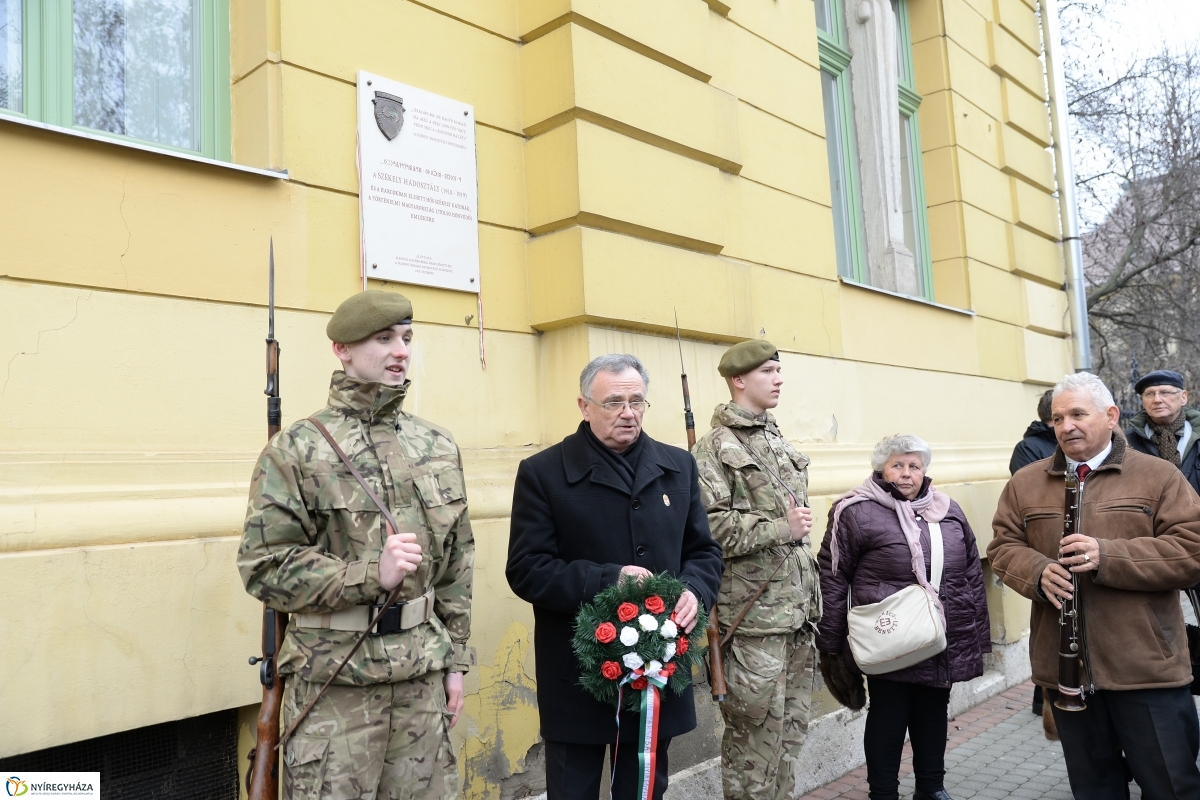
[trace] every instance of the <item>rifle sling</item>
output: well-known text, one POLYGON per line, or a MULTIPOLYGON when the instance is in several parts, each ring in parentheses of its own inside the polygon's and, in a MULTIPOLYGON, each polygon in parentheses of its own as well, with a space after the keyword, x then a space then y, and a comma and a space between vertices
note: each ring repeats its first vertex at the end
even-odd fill
POLYGON ((751 598, 743 607, 740 612, 732 622, 719 643, 723 649, 729 642, 744 619, 783 565, 790 560, 793 552, 789 551, 779 562, 768 578, 761 583, 751 598))
MULTIPOLYGON (((389 607, 397 601, 404 584, 404 577, 388 595, 385 601, 356 640, 351 650, 343 659, 315 696, 299 714, 279 740, 277 747, 280 751, 304 719, 365 641, 389 607)), ((384 516, 389 536, 400 530, 392 513, 372 489, 325 426, 318 420, 310 417, 306 420, 311 422, 328 442, 338 457, 384 516)))
POLYGON ((389 508, 381 500, 354 465, 326 427, 319 420, 310 417, 306 420, 312 423, 327 441, 339 458, 366 493, 371 501, 378 507, 387 522, 391 527, 391 532, 397 532, 399 528, 389 508))
MULTIPOLYGON (((733 621, 720 641, 720 645, 723 649, 729 642, 744 619, 783 565, 790 560, 793 553, 790 549, 779 562, 766 580, 761 583, 753 595, 733 621)), ((799 499, 778 474, 759 459, 752 449, 748 441, 742 437, 738 431, 732 428, 727 428, 730 432, 743 446, 747 453, 756 463, 776 480, 798 505, 799 499)))

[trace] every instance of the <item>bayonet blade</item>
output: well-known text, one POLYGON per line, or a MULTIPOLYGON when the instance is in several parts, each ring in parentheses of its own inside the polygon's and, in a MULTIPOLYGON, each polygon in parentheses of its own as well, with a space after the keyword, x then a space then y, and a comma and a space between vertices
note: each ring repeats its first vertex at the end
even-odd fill
POLYGON ((678 345, 681 363, 681 373, 686 376, 686 370, 684 364, 684 360, 682 352, 681 338, 680 329, 678 321, 677 310, 673 307, 673 311, 675 318, 675 324, 677 336, 677 345, 678 345))
POLYGON ((269 261, 269 328, 268 339, 274 339, 274 312, 275 308, 274 297, 274 268, 273 241, 273 235, 270 240, 269 261))

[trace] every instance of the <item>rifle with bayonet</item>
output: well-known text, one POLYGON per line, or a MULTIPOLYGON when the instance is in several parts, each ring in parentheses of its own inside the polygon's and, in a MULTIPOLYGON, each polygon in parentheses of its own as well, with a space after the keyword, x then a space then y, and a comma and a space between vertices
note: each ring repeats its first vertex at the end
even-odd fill
MULTIPOLYGON (((280 737, 280 714, 285 679, 277 671, 276 658, 282 644, 288 620, 287 615, 270 608, 264 602, 262 621, 262 657, 250 657, 249 663, 260 667, 259 679, 264 689, 257 724, 257 743, 248 755, 250 763, 246 778, 248 800, 277 800, 279 793, 279 766, 277 745, 280 737)), ((267 408, 268 440, 281 429, 281 402, 279 394, 279 363, 280 347, 274 336, 274 263, 272 238, 269 253, 269 313, 268 336, 266 340, 267 408)))
MULTIPOLYGON (((717 609, 717 604, 715 600, 709 612, 706 632, 709 649, 709 671, 710 687, 714 701, 719 703, 724 702, 727 690, 726 686, 717 609)), ((684 403, 684 414, 686 434, 689 451, 694 447, 696 440, 694 417, 692 412, 689 386, 682 351, 681 336, 676 311, 675 316, 677 339, 681 363, 681 378, 684 403)))

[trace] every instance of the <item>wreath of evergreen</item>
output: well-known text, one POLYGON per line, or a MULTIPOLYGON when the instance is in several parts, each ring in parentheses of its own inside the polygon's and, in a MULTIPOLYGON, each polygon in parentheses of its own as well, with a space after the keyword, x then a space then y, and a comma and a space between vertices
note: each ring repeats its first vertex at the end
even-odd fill
POLYGON ((600 702, 616 707, 620 683, 632 677, 625 685, 636 691, 625 691, 624 707, 628 710, 637 710, 639 702, 638 692, 647 688, 649 682, 636 671, 659 668, 670 689, 679 695, 691 682, 692 667, 702 659, 707 616, 701 603, 691 634, 686 634, 675 626, 673 609, 686 588, 682 582, 665 572, 641 580, 623 574, 618 583, 598 593, 592 603, 582 606, 576 617, 573 648, 582 669, 580 684, 600 702))

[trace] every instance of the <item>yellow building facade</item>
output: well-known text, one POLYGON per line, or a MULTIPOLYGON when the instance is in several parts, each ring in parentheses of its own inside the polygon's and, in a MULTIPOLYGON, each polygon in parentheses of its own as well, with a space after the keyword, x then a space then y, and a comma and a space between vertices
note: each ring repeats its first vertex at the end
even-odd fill
MULTIPOLYGON (((374 282, 412 298, 418 319, 409 410, 449 427, 462 447, 477 545, 473 638, 480 665, 467 676, 467 710, 454 731, 467 798, 500 798, 538 741, 529 607, 511 594, 504 577, 511 488, 518 461, 575 429, 578 372, 594 356, 615 351, 638 354, 653 377, 645 429, 662 442, 684 443, 675 313, 700 434, 726 391, 715 365, 729 343, 762 336, 780 347, 787 382, 778 415, 782 429, 808 456, 815 514, 822 521, 832 498, 864 479, 873 442, 896 431, 917 433, 933 445, 932 477, 966 509, 983 548, 1010 454, 1045 388, 1073 367, 1036 0, 911 0, 899 4, 919 127, 920 208, 927 282, 919 298, 881 289, 841 268, 835 216, 839 188, 822 90, 821 6, 852 20, 860 5, 797 0, 229 0, 227 153, 198 157, 0 110, 0 431, 0 582, 9 607, 0 624, 0 689, 8 723, 0 732, 0 758, 227 709, 240 709, 244 758, 261 689, 246 657, 259 651, 259 605, 244 593, 234 564, 251 467, 265 437, 263 378, 268 239, 274 237, 284 425, 322 407, 334 362, 323 329, 337 303, 360 288, 355 78, 362 69, 475 106, 482 295, 374 282), (487 367, 480 360, 480 308, 487 367)), ((989 578, 994 641, 1020 645, 1029 605, 989 578)), ((56 3, 33 3, 44 17, 56 3)))

